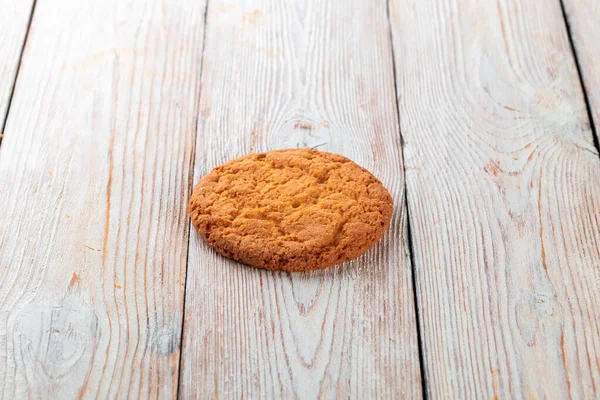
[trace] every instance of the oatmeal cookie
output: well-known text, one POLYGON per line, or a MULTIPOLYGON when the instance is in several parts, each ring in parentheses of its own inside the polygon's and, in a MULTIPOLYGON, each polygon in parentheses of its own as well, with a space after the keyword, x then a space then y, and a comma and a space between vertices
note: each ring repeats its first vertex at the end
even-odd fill
POLYGON ((392 197, 379 180, 366 170, 343 156, 309 149, 288 149, 259 153, 253 153, 230 161, 216 168, 202 178, 195 188, 190 203, 190 211, 193 224, 203 238, 219 253, 252 266, 271 270, 304 271, 324 268, 361 255, 379 240, 389 225, 393 209, 392 197))

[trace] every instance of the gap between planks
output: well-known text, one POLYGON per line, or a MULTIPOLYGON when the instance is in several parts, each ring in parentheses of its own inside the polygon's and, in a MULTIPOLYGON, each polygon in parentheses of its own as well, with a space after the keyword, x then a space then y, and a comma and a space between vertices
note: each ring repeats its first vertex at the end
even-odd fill
POLYGON ((29 33, 35 10, 37 0, 32 0, 32 3, 25 33, 21 46, 18 58, 16 70, 14 77, 13 75, 12 83, 7 103, 6 110, 3 116, 3 119, 0 125, 0 147, 4 137, 4 132, 10 111, 15 89, 21 66, 24 50, 28 39, 29 33))
POLYGON ((571 27, 565 7, 564 0, 558 0, 561 10, 571 51, 575 64, 586 108, 588 118, 594 141, 594 145, 600 156, 600 141, 594 119, 593 117, 591 105, 588 93, 588 88, 585 83, 585 80, 583 76, 580 62, 577 54, 577 50, 574 43, 571 27))
MULTIPOLYGON (((188 286, 187 279, 189 263, 191 232, 192 228, 191 220, 188 216, 189 223, 188 230, 186 257, 184 279, 184 283, 182 309, 182 315, 185 316, 186 304, 186 293, 188 286)), ((181 380, 182 375, 181 373, 183 354, 183 339, 185 324, 185 317, 182 317, 181 329, 179 339, 179 354, 177 378, 177 385, 175 398, 180 399, 181 380)), ((198 73, 199 79, 201 78, 204 63, 206 34, 207 30, 207 23, 208 7, 211 0, 205 0, 206 4, 204 10, 203 22, 204 28, 202 34, 202 53, 200 59, 200 67, 198 73)), ((189 189, 189 198, 191 198, 194 187, 193 181, 194 179, 194 166, 196 162, 196 156, 197 140, 193 140, 189 169, 188 185, 189 189)), ((197 112, 194 127, 195 138, 198 138, 198 121, 200 116, 197 112)), ((198 100, 201 97, 202 85, 199 85, 199 89, 197 95, 198 100)))
MULTIPOLYGON (((424 352, 424 343, 422 335, 421 316, 419 310, 418 288, 416 274, 416 264, 414 254, 413 238, 411 228, 411 223, 410 210, 408 202, 408 186, 405 180, 404 184, 403 199, 406 216, 406 239, 408 247, 407 251, 412 271, 412 281, 414 309, 416 321, 417 341, 422 392, 422 396, 425 400, 429 398, 424 352)), ((403 155, 403 159, 406 160, 404 153, 404 139, 401 126, 401 115, 398 100, 399 96, 398 91, 396 60, 395 51, 393 43, 392 25, 390 10, 390 6, 391 0, 386 0, 386 8, 389 36, 389 40, 392 62, 396 112, 398 116, 398 132, 401 146, 400 150, 403 155)), ((407 175, 407 167, 405 162, 403 166, 405 178, 407 175)))

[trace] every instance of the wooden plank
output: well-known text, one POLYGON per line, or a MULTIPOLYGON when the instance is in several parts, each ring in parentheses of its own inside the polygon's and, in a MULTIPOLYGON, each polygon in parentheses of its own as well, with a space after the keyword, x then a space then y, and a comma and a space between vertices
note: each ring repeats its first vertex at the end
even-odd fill
POLYGON ((195 171, 195 180, 223 161, 254 151, 291 147, 314 147, 343 154, 369 169, 384 182, 394 197, 396 208, 391 227, 381 243, 358 260, 323 271, 298 274, 274 273, 250 268, 217 255, 194 232, 190 238, 180 394, 185 398, 413 398, 422 396, 410 264, 407 254, 402 160, 394 94, 393 67, 385 2, 339 1, 216 0, 209 3, 195 171))
POLYGON ((177 390, 180 340, 188 233, 187 203, 189 196, 197 110, 199 102, 199 75, 205 6, 202 1, 172 1, 168 7, 160 1, 39 0, 37 6, 8 120, 0 157, 0 202, 5 210, 0 217, 0 398, 104 398, 127 397, 137 398, 174 397, 177 390))
POLYGON ((27 31, 30 16, 32 12, 33 0, 23 0, 19 1, 9 0, 0 0, 0 43, 3 43, 0 47, 0 130, 4 125, 5 120, 18 67, 20 57, 27 31))
POLYGON ((584 84, 590 104, 590 108, 593 120, 596 127, 596 134, 600 123, 600 26, 597 25, 600 20, 600 2, 593 0, 563 0, 566 14, 584 84))
POLYGON ((399 112, 403 137, 410 224, 413 244, 426 379, 431 398, 598 398, 600 386, 600 160, 594 147, 583 98, 559 3, 539 0, 500 0, 492 3, 475 0, 392 0, 390 6, 399 98, 399 112))

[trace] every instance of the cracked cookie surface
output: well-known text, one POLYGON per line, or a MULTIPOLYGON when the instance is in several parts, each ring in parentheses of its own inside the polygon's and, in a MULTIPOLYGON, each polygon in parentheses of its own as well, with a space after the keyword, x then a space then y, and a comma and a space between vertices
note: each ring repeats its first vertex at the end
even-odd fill
POLYGON ((253 153, 230 161, 214 169, 199 181, 190 200, 190 211, 193 224, 203 238, 221 254, 252 266, 271 270, 304 271, 324 268, 360 256, 379 240, 389 225, 393 209, 392 197, 379 180, 366 170, 343 156, 309 149, 287 149, 260 153, 253 153))

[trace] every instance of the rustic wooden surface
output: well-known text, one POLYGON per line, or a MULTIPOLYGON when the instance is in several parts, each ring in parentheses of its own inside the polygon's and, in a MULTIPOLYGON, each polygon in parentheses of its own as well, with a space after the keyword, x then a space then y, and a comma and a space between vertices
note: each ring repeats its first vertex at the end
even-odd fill
POLYGON ((190 237, 180 395, 184 398, 371 398, 413 398, 422 395, 410 263, 407 253, 403 172, 393 79, 393 68, 385 1, 368 4, 360 0, 341 2, 308 1, 297 4, 275 0, 257 1, 210 1, 208 10, 195 170, 195 181, 217 164, 249 152, 292 147, 314 147, 343 154, 371 170, 391 190, 396 206, 394 221, 382 242, 359 259, 325 271, 290 274, 259 271, 216 255, 194 232, 190 237))
POLYGON ((38 0, 0 151, 0 203, 7 212, 0 212, 0 398, 102 398, 127 397, 138 398, 174 397, 177 387, 188 231, 187 209, 199 92, 199 70, 202 48, 204 3, 196 1, 171 2, 167 10, 162 1, 150 1, 38 0))
POLYGON ((0 398, 389 398, 597 398, 600 394, 600 161, 595 133, 600 117, 600 4, 594 0, 388 0, 324 0, 219 0, 191 1, 0 0, 0 126, 6 123, 0 149, 0 321, 0 398), (316 273, 290 274, 259 271, 215 255, 190 227, 186 207, 193 183, 214 166, 250 151, 310 146, 346 155, 374 172, 390 190, 397 204, 394 219, 382 242, 359 259, 316 273))
POLYGON ((21 53, 26 35, 33 4, 33 0, 22 0, 18 1, 10 0, 0 0, 0 106, 0 134, 1 136, 10 100, 21 53))
POLYGON ((390 7, 396 63, 399 110, 403 136, 409 211, 415 266, 427 388, 432 398, 598 398, 600 387, 600 162, 594 142, 559 2, 506 0, 491 2, 452 0, 393 0, 390 7))

